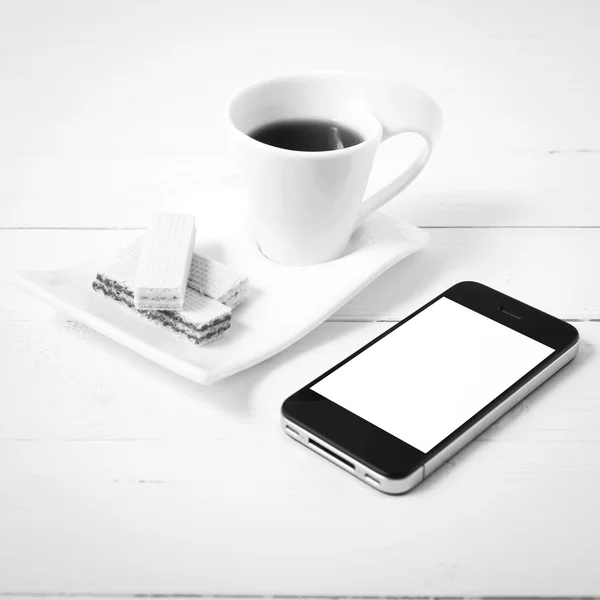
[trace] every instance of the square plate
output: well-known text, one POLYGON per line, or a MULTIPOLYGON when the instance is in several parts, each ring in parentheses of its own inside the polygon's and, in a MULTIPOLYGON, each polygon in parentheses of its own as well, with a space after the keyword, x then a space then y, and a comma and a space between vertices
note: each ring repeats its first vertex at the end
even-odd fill
POLYGON ((113 258, 116 251, 61 270, 17 272, 14 277, 15 284, 92 328, 156 363, 199 384, 209 384, 255 365, 283 350, 314 329, 391 266, 425 245, 429 235, 415 226, 394 220, 380 213, 375 213, 361 224, 354 233, 345 254, 339 259, 315 266, 294 267, 275 264, 263 256, 246 226, 226 223, 221 230, 198 223, 196 251, 226 264, 248 277, 250 286, 247 300, 234 310, 231 328, 222 339, 205 346, 197 346, 165 329, 152 324, 119 304, 93 291, 91 284, 99 270, 113 258))

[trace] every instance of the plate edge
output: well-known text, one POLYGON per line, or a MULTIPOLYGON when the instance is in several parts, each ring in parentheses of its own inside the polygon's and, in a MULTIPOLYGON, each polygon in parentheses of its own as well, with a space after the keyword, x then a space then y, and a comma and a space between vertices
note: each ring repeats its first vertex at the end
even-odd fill
POLYGON ((203 385, 210 385, 220 378, 199 366, 194 366, 193 369, 181 368, 181 362, 172 362, 169 355, 162 353, 158 356, 154 347, 139 342, 137 338, 124 334, 116 327, 101 320, 97 322, 95 317, 86 310, 73 305, 52 294, 29 278, 27 274, 38 274, 51 273, 55 271, 17 271, 9 274, 9 280, 20 289, 32 295, 67 314, 91 329, 118 343, 162 368, 166 368, 175 373, 195 383, 203 385), (169 362, 169 367, 165 366, 165 362, 169 362))

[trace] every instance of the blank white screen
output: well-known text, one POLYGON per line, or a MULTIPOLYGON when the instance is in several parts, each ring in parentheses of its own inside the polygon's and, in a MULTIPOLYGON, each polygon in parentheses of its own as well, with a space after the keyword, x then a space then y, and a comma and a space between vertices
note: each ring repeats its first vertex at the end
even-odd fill
POLYGON ((442 298, 312 387, 318 393, 418 449, 427 452, 553 352, 552 348, 525 336, 446 298, 442 298))

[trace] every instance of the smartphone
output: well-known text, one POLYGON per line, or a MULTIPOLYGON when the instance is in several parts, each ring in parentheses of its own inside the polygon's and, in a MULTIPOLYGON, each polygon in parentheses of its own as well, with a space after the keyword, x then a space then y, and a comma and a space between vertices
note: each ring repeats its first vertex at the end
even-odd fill
POLYGON ((409 491, 576 356, 579 342, 578 332, 572 325, 479 283, 467 281, 458 283, 376 338, 285 400, 282 406, 282 427, 289 436, 381 492, 399 494, 409 491))

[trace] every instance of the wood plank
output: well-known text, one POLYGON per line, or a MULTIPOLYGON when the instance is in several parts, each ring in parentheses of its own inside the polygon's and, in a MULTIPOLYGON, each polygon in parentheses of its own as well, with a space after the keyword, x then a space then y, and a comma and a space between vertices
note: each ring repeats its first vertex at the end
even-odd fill
POLYGON ((2 7, 1 36, 5 59, 1 66, 11 85, 1 99, 7 110, 0 112, 7 134, 1 141, 4 153, 76 153, 87 150, 170 154, 175 148, 184 154, 202 147, 225 147, 218 121, 227 98, 240 86, 271 73, 333 68, 393 75, 426 87, 437 97, 448 115, 447 136, 454 148, 597 148, 600 124, 594 117, 600 89, 597 71, 599 8, 593 0, 580 0, 548 6, 537 1, 507 3, 494 8, 473 0, 456 2, 450 15, 434 0, 390 4, 384 0, 375 0, 367 12, 360 2, 307 0, 303 7, 282 7, 272 0, 260 0, 249 6, 224 2, 209 6, 196 2, 155 3, 142 13, 132 6, 126 9, 116 0, 93 6, 60 1, 61 10, 51 10, 43 3, 30 0, 2 7), (398 22, 409 24, 398 35, 398 22), (321 21, 316 25, 313 15, 318 10, 321 21))
MULTIPOLYGON (((183 210, 193 212, 201 219, 218 219, 245 208, 244 190, 231 157, 217 154, 93 155, 77 155, 3 156, 7 172, 0 180, 0 195, 7 200, 0 205, 0 227, 146 227, 152 212, 159 210, 183 210)), ((459 152, 445 139, 426 170, 410 188, 386 207, 386 213, 421 226, 600 226, 600 181, 597 175, 600 168, 600 153, 577 150, 553 150, 518 152, 483 151, 459 152)), ((379 188, 408 164, 414 141, 389 141, 390 147, 382 147, 380 160, 376 163, 369 187, 369 193, 379 188)))
MULTIPOLYGON (((447 126, 430 168, 391 210, 420 225, 600 225, 598 168, 600 128, 595 109, 600 103, 600 81, 597 57, 600 53, 600 6, 592 0, 546 5, 535 1, 502 3, 498 8, 472 0, 457 1, 449 15, 435 1, 374 2, 367 12, 360 2, 306 0, 301 9, 282 8, 272 0, 258 0, 247 6, 221 2, 209 6, 196 2, 154 3, 142 13, 115 0, 95 6, 62 1, 51 11, 44 3, 29 0, 0 6, 0 81, 7 82, 0 96, 0 155, 4 167, 0 183, 0 226, 143 226, 157 207, 190 208, 204 215, 210 202, 239 202, 241 189, 228 156, 222 117, 228 97, 246 83, 274 73, 329 68, 362 71, 403 78, 429 90, 443 108, 447 126), (316 10, 321 17, 320 27, 311 18, 316 10), (397 23, 409 23, 398 35, 397 23), (330 24, 338 23, 333 40, 330 24)), ((382 173, 397 172, 397 159, 390 155, 381 167, 382 173)))
POLYGON ((205 389, 173 377, 76 323, 0 323, 0 364, 4 365, 0 426, 0 531, 0 589, 1 593, 202 594, 417 595, 533 596, 594 594, 600 584, 597 557, 600 552, 600 522, 596 519, 600 461, 600 378, 594 348, 600 344, 600 323, 581 324, 583 347, 577 359, 424 484, 403 498, 382 496, 284 437, 278 428, 278 408, 286 394, 383 329, 386 324, 327 323, 291 349, 255 369, 205 389))
MULTIPOLYGON (((600 253, 600 229, 454 229, 430 229, 431 241, 427 248, 392 268, 341 309, 333 318, 339 320, 399 320, 453 284, 462 280, 477 280, 565 319, 600 319, 600 291, 597 284, 598 260, 600 253)), ((0 231, 0 274, 23 269, 56 269, 124 245, 138 235, 139 231, 33 231, 0 231)), ((0 279, 0 320, 62 320, 66 317, 0 279)))
MULTIPOLYGON (((254 369, 207 389, 179 380, 0 281, 0 596, 112 597, 140 594, 379 596, 517 596, 596 595, 599 587, 600 526, 597 516, 600 429, 598 356, 600 323, 578 323, 584 342, 579 358, 416 491, 403 498, 382 497, 284 438, 278 428, 278 408, 285 395, 384 329, 387 323, 328 322, 285 352, 254 369)), ((592 0, 550 3, 539 0, 509 0, 496 4, 457 0, 449 11, 435 0, 353 2, 306 0, 296 6, 268 0, 207 3, 184 0, 137 3, 21 0, 0 5, 0 227, 142 227, 156 208, 181 208, 212 219, 242 207, 242 189, 228 156, 220 117, 228 95, 246 83, 276 72, 334 68, 396 76, 426 88, 442 105, 447 124, 439 149, 421 178, 387 212, 423 226, 563 226, 557 230, 433 229, 430 248, 391 270, 335 315, 338 320, 399 319, 458 279, 478 279, 567 319, 600 319, 597 277, 598 229, 572 230, 564 226, 600 226, 599 192, 600 4, 592 0)), ((136 232, 13 232, 0 232, 0 272, 20 268, 57 268, 129 240, 136 232)), ((371 183, 376 186, 397 169, 413 139, 385 149, 371 183)))

